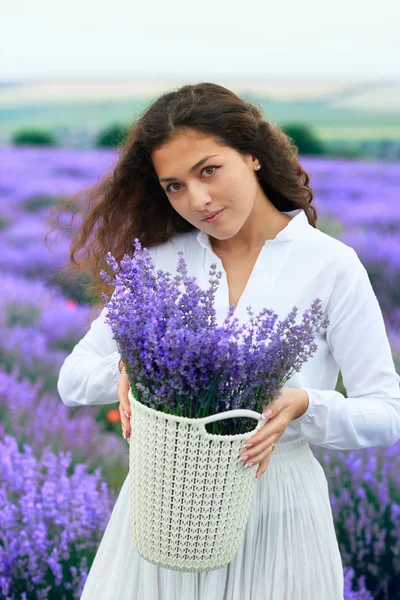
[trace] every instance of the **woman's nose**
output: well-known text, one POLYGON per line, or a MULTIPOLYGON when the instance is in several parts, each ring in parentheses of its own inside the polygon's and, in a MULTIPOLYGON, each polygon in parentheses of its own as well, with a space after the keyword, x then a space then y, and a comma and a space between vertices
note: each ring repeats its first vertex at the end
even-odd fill
POLYGON ((212 202, 212 200, 206 186, 198 185, 194 185, 189 188, 189 194, 191 209, 199 211, 203 211, 206 206, 212 202))

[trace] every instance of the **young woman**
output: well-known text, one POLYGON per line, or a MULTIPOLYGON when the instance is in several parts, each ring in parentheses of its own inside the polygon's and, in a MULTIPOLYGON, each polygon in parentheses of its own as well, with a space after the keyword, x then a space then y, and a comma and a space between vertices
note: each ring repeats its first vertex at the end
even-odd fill
MULTIPOLYGON (((216 261, 223 275, 216 297, 217 316, 222 321, 232 303, 237 317, 245 321, 249 304, 256 313, 269 306, 282 318, 296 305, 300 315, 319 296, 331 324, 317 336, 318 351, 284 387, 265 423, 241 458, 257 467, 257 484, 250 515, 238 552, 226 567, 209 572, 181 572, 160 568, 142 559, 134 547, 129 522, 129 474, 124 482, 85 585, 81 600, 343 600, 343 569, 334 528, 325 473, 311 452, 309 442, 337 450, 392 444, 400 438, 400 391, 382 314, 365 269, 352 248, 318 230, 309 177, 299 163, 295 146, 279 128, 263 119, 258 108, 221 86, 203 82, 161 95, 131 128, 112 173, 92 188, 83 221, 71 247, 71 262, 83 248, 101 288, 99 269, 110 270, 104 259, 109 250, 119 261, 125 253, 132 253, 135 236, 150 250, 157 267, 175 272, 179 250, 184 250, 189 272, 207 287, 210 265, 216 261), (334 390, 340 369, 348 397, 334 390)), ((105 307, 62 365, 57 386, 62 400, 67 406, 119 403, 124 436, 129 439, 130 430, 127 376, 109 326, 104 322, 105 307)))

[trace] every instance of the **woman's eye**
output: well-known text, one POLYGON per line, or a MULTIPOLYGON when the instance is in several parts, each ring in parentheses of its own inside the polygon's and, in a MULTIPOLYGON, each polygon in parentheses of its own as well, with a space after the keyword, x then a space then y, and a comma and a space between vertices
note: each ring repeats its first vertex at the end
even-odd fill
POLYGON ((202 171, 204 170, 204 171, 208 169, 216 169, 219 167, 215 166, 209 166, 205 167, 202 171))
POLYGON ((166 192, 171 192, 170 187, 174 185, 178 185, 180 184, 172 183, 174 184, 169 184, 166 189, 166 192))
MULTIPOLYGON (((169 188, 171 188, 171 186, 181 185, 177 183, 172 183, 168 185, 165 192, 174 193, 180 190, 175 190, 173 191, 169 188)), ((205 171, 208 169, 218 169, 222 166, 220 165, 214 165, 212 166, 207 166, 203 168, 201 172, 205 171)), ((213 174, 215 173, 211 173, 211 177, 213 174)))

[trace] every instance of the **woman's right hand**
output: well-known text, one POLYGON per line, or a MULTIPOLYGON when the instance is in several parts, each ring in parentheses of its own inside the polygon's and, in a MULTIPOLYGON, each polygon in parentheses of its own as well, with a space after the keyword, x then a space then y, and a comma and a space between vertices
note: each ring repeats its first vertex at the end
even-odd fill
POLYGON ((121 374, 117 383, 118 393, 119 409, 123 435, 125 439, 129 440, 131 432, 130 419, 131 413, 130 408, 130 404, 128 394, 130 387, 129 381, 125 370, 126 369, 121 359, 119 362, 119 369, 121 374))

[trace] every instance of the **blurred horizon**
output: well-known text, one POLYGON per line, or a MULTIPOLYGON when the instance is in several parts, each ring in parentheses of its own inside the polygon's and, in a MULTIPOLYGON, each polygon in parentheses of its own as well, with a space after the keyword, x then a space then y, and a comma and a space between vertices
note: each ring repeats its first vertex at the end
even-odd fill
POLYGON ((116 124, 127 125, 161 94, 178 88, 182 85, 208 81, 222 85, 260 107, 265 118, 282 126, 305 126, 312 130, 330 155, 369 157, 376 159, 397 160, 400 156, 400 78, 380 82, 373 80, 357 82, 346 79, 303 79, 242 77, 174 78, 127 78, 116 77, 109 79, 105 76, 86 79, 78 77, 67 79, 60 77, 27 80, 0 83, 0 117, 1 123, 0 146, 8 145, 21 130, 33 128, 50 131, 62 147, 91 147, 101 131, 116 124))

